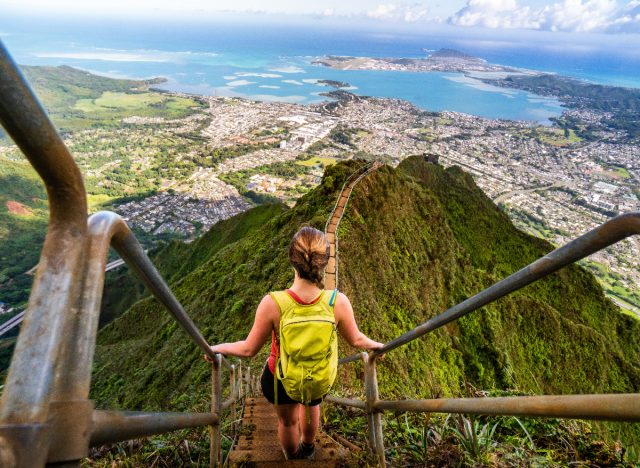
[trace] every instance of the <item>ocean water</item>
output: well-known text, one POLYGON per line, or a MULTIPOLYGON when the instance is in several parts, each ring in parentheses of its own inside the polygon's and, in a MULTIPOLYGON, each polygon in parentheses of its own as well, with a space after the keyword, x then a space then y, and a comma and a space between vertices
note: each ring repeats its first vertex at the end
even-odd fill
POLYGON ((244 97, 257 100, 290 102, 306 104, 327 100, 321 93, 333 90, 317 82, 326 78, 349 83, 351 92, 363 95, 405 99, 423 109, 434 111, 451 110, 485 117, 546 122, 563 111, 557 100, 520 91, 494 87, 456 73, 422 73, 336 70, 311 64, 315 56, 330 55, 421 57, 428 50, 450 47, 505 65, 555 72, 596 82, 629 86, 640 86, 640 60, 635 54, 611 54, 610 49, 558 46, 551 37, 535 45, 525 38, 519 45, 510 39, 484 40, 433 34, 372 33, 362 30, 306 26, 262 25, 235 23, 157 24, 128 21, 93 23, 81 22, 44 22, 0 19, 0 36, 18 63, 33 65, 68 65, 110 76, 144 78, 162 76, 169 80, 160 86, 164 89, 209 95, 244 97))

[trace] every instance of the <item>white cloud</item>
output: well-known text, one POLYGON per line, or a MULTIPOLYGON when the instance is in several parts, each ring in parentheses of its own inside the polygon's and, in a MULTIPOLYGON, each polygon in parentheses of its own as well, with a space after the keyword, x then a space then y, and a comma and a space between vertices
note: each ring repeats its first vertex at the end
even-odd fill
POLYGON ((234 87, 250 85, 251 84, 255 84, 255 82, 253 82, 246 80, 236 80, 234 81, 229 81, 227 84, 228 87, 234 87))
POLYGON ((640 32, 640 0, 633 0, 621 8, 615 0, 567 0, 538 8, 525 5, 521 6, 517 4, 516 0, 468 0, 467 5, 448 19, 449 23, 460 26, 480 26, 490 28, 512 28, 575 32, 640 32))
POLYGON ((364 15, 368 18, 376 20, 386 20, 410 22, 416 22, 422 20, 426 20, 428 11, 424 5, 418 3, 414 4, 398 4, 388 3, 386 4, 379 4, 374 8, 365 12, 364 15))
POLYGON ((393 17, 394 13, 397 9, 397 6, 393 4, 380 4, 375 8, 366 12, 366 16, 370 18, 377 19, 389 19, 393 17))
POLYGON ((43 52, 41 53, 35 53, 34 56, 41 58, 55 58, 81 60, 105 61, 124 62, 169 62, 168 58, 160 56, 154 56, 136 53, 120 52, 79 52, 75 53, 69 52, 43 52))
POLYGON ((609 27, 609 32, 640 32, 640 0, 633 0, 626 5, 621 12, 609 27))

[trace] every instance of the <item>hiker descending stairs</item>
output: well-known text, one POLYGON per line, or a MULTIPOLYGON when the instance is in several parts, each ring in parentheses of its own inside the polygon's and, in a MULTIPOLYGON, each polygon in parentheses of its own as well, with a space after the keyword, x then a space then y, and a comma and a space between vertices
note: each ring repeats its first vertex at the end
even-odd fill
MULTIPOLYGON (((247 398, 242 423, 242 432, 236 444, 229 455, 229 462, 236 465, 265 467, 278 466, 286 462, 288 466, 304 466, 315 463, 324 466, 339 466, 338 463, 346 458, 348 451, 321 431, 316 435, 314 456, 312 460, 290 460, 286 461, 278 441, 277 424, 278 419, 273 406, 267 400, 260 398, 247 398)), ((349 177, 342 188, 335 206, 326 224, 325 233, 330 246, 330 258, 325 271, 325 290, 335 290, 337 285, 337 228, 343 215, 352 191, 358 182, 369 173, 381 167, 382 163, 376 161, 366 166, 349 177)))

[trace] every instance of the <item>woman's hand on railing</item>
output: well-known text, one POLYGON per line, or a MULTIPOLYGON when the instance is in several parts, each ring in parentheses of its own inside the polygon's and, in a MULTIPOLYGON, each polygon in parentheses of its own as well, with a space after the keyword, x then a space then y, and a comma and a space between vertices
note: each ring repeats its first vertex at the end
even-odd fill
MULTIPOLYGON (((213 353, 216 353, 223 354, 224 357, 224 355, 220 349, 221 345, 213 345, 215 346, 210 346, 210 348, 213 353)), ((213 363, 213 360, 211 358, 208 354, 204 354, 203 356, 204 360, 210 363, 213 363)))
MULTIPOLYGON (((382 348, 385 344, 383 343, 370 340, 369 346, 365 347, 371 351, 375 351, 382 348)), ((381 354, 376 358, 379 359, 383 359, 384 355, 385 354, 381 354)))
POLYGON ((384 347, 384 343, 373 341, 375 340, 370 340, 370 342, 368 346, 366 346, 366 349, 368 349, 372 351, 374 351, 383 347, 384 347))

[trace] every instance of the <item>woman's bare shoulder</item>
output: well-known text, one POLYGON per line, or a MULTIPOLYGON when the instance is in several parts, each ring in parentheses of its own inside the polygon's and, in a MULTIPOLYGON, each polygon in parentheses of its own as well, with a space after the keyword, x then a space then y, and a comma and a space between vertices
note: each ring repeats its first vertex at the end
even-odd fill
POLYGON ((349 317, 350 313, 352 309, 351 304, 348 297, 343 293, 339 292, 335 302, 334 311, 335 318, 339 322, 349 317))
POLYGON ((336 306, 342 305, 340 306, 344 306, 348 304, 350 305, 350 303, 349 299, 344 293, 340 292, 339 291, 337 295, 336 306))
POLYGON ((258 307, 258 309, 262 309, 270 311, 277 311, 278 309, 278 305, 270 294, 266 294, 262 299, 258 307))

